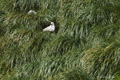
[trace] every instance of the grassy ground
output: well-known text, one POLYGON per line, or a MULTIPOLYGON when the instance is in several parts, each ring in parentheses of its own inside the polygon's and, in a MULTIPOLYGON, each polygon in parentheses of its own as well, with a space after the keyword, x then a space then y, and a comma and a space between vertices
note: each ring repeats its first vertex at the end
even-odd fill
POLYGON ((119 0, 61 0, 6 0, 0 0, 0 79, 3 80, 103 80, 119 80, 120 78, 120 36, 120 4, 119 0), (45 27, 49 25, 52 20, 55 23, 56 29, 55 33, 45 32, 42 31, 45 27), (29 15, 27 14, 30 9, 37 11, 37 15, 29 15))

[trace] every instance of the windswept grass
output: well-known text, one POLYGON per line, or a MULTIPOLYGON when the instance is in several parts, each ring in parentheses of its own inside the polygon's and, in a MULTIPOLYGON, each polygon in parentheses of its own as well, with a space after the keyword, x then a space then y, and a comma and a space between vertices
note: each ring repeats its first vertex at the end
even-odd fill
POLYGON ((52 1, 46 0, 47 1, 39 0, 0 0, 0 79, 3 80, 102 80, 100 79, 108 80, 112 79, 116 80, 119 79, 120 73, 120 56, 120 40, 119 35, 120 37, 119 20, 120 8, 119 4, 120 4, 119 0, 73 0, 66 1, 64 0, 50 0, 52 1), (55 23, 56 31, 52 33, 48 32, 43 32, 42 30, 49 25, 51 21, 55 23), (29 15, 27 14, 29 10, 34 10, 38 13, 35 15, 29 15))

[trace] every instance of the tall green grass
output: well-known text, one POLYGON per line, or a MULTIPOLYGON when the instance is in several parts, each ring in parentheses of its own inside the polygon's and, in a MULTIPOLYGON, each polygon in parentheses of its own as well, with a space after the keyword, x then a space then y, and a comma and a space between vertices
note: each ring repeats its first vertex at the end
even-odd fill
POLYGON ((120 33, 119 26, 119 18, 120 10, 119 4, 120 4, 119 0, 76 0, 72 1, 58 0, 59 1, 53 0, 49 1, 49 0, 44 1, 42 0, 9 0, 11 1, 5 0, 0 0, 0 79, 5 80, 99 80, 103 79, 106 80, 119 79, 120 73, 119 69, 120 69, 119 65, 120 61, 120 46, 119 37, 120 33), (55 33, 46 32, 41 31, 49 25, 51 21, 55 23, 56 29, 55 33), (37 11, 37 15, 29 15, 27 14, 30 9, 37 11))

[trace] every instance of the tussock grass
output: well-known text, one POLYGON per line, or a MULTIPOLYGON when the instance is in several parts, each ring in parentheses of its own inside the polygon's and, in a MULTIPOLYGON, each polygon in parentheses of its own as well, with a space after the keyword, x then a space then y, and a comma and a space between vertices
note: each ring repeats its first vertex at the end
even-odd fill
POLYGON ((1 0, 0 3, 0 78, 3 80, 101 80, 101 78, 108 80, 108 76, 114 76, 114 79, 119 79, 120 71, 119 72, 120 66, 120 53, 119 55, 120 50, 120 46, 119 37, 120 33, 119 26, 119 18, 120 10, 119 4, 120 4, 119 0, 80 0, 69 1, 61 0, 56 1, 56 0, 47 1, 39 0, 9 0, 11 1, 5 0, 1 0), (47 32, 43 32, 42 29, 50 25, 50 22, 54 22, 57 30, 53 33, 47 32), (34 10, 38 13, 35 15, 29 15, 27 14, 29 10, 34 10))

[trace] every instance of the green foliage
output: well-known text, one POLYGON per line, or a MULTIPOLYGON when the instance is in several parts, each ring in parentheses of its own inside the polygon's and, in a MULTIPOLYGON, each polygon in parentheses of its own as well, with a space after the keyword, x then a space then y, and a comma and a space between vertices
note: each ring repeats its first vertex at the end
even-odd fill
POLYGON ((83 70, 79 69, 73 69, 66 71, 58 74, 57 76, 56 74, 54 78, 48 78, 48 80, 92 80, 92 78, 90 78, 87 74, 87 73, 80 72, 83 70))
POLYGON ((45 0, 47 1, 41 0, 0 0, 0 79, 5 80, 100 80, 103 78, 106 80, 108 80, 108 76, 115 76, 115 80, 119 79, 120 74, 120 53, 119 55, 120 49, 120 32, 119 25, 120 27, 119 20, 120 8, 119 4, 120 4, 119 0, 67 0, 69 1, 61 0, 45 0), (56 31, 52 33, 48 32, 43 32, 42 30, 49 25, 51 21, 55 23, 56 31), (38 13, 35 15, 29 15, 27 14, 29 10, 34 10, 38 13))

